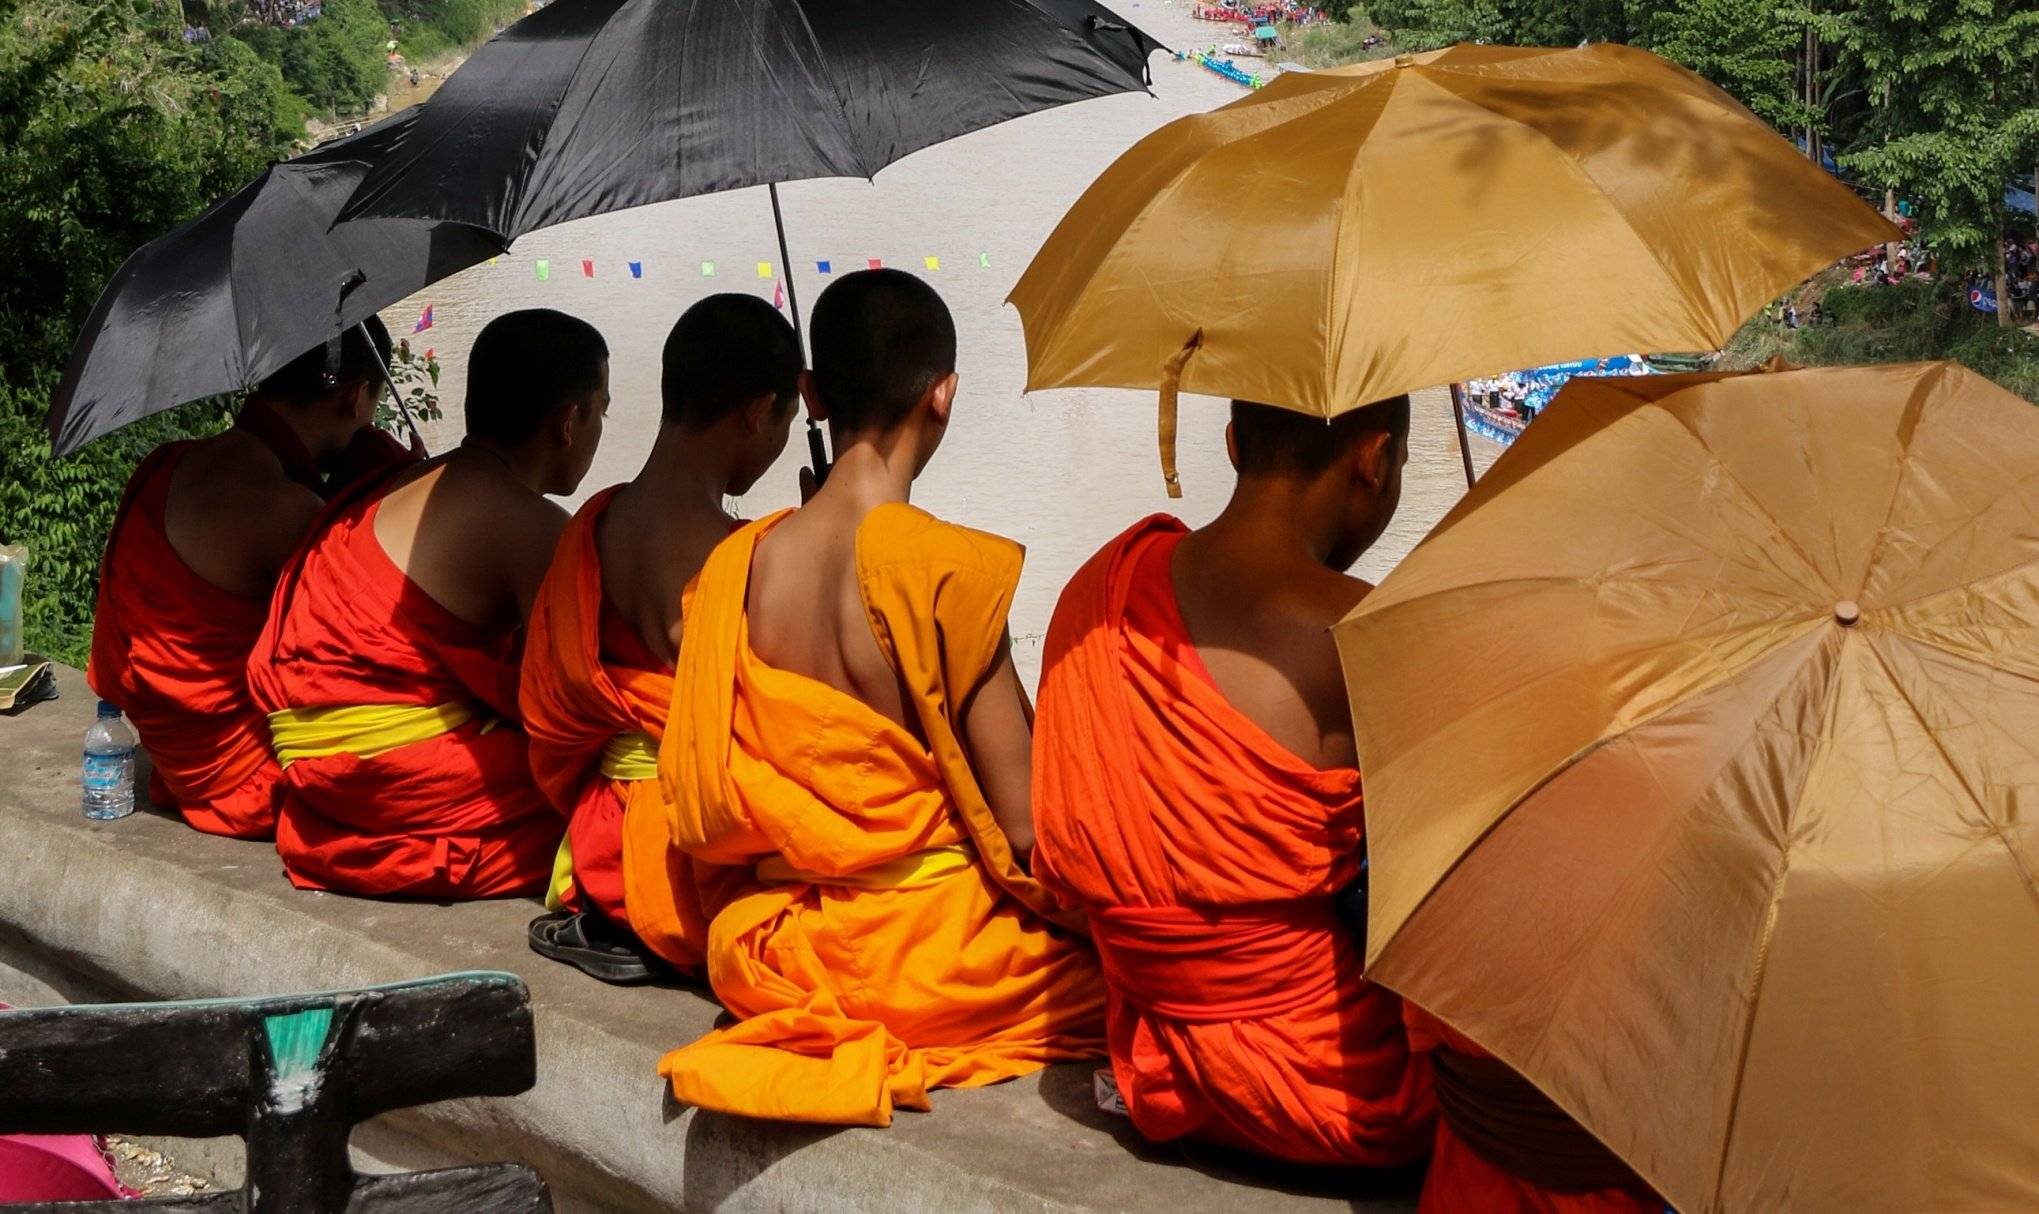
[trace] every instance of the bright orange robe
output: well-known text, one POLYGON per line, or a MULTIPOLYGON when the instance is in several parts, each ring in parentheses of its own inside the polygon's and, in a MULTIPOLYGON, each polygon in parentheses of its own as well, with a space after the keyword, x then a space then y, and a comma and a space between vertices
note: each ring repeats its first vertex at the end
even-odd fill
POLYGON ((703 963, 708 924, 697 888, 697 863, 671 845, 669 808, 659 779, 613 780, 599 770, 603 750, 619 735, 642 733, 655 745, 664 735, 674 688, 673 674, 605 601, 596 532, 603 514, 621 486, 602 491, 584 505, 564 530, 528 626, 520 695, 533 774, 556 808, 567 815, 574 867, 574 909, 592 908, 624 925, 658 955, 678 968, 699 970, 703 963))
POLYGON ((268 727, 247 689, 246 662, 267 617, 267 599, 243 597, 220 589, 189 568, 171 545, 164 528, 164 513, 175 468, 193 444, 180 442, 159 447, 136 468, 110 533, 98 593, 88 680, 97 695, 123 708, 151 758, 154 771, 150 800, 175 809, 200 832, 264 840, 275 832, 280 772, 270 751, 268 727))
POLYGON ((454 615, 424 593, 392 562, 372 532, 380 489, 336 500, 282 576, 248 668, 251 692, 263 712, 363 705, 468 706, 477 715, 452 730, 369 757, 344 754, 298 760, 287 768, 276 842, 291 881, 301 887, 357 894, 468 899, 535 893, 545 887, 563 824, 531 776, 524 732, 516 726, 519 633, 484 630, 454 615))
POLYGON ((1320 771, 1290 753, 1228 703, 1205 670, 1179 613, 1169 562, 1185 527, 1156 515, 1112 541, 1080 570, 1063 593, 1047 636, 1034 750, 1035 871, 1047 888, 1087 912, 1110 986, 1109 1037, 1114 1074, 1135 1126, 1151 1140, 1190 1136, 1306 1164, 1389 1166, 1418 1160, 1428 1149, 1435 1114, 1428 1067, 1408 1052, 1398 997, 1364 980, 1362 943, 1337 914, 1333 897, 1359 875, 1363 824, 1360 777, 1354 769, 1320 771))
POLYGON ((755 866, 756 881, 715 909, 709 939, 709 981, 738 1022, 667 1055, 660 1065, 681 1102, 750 1116, 844 1124, 889 1125, 894 1106, 928 1109, 930 1088, 987 1084, 1102 1052, 1103 983, 1090 949, 1041 918, 1050 901, 1020 869, 972 773, 959 732, 960 705, 997 660, 1022 554, 1011 542, 944 523, 905 505, 875 509, 858 530, 856 558, 867 617, 913 708, 920 736, 828 685, 762 663, 749 647, 745 607, 754 547, 787 513, 749 525, 718 547, 703 568, 682 639, 676 700, 660 758, 680 847, 712 863, 755 866))
MULTIPOLYGON (((1418 1214, 1455 1214, 1475 1210, 1483 1214, 1666 1214, 1666 1202, 1643 1186, 1611 1187, 1565 1192, 1546 1188, 1513 1174, 1479 1156, 1441 1120, 1437 1126, 1435 1148, 1422 1193, 1418 1214)), ((1424 1053, 1443 1048, 1478 1058, 1491 1057, 1484 1049, 1417 1006, 1406 1003, 1404 1010, 1412 1048, 1424 1053)))

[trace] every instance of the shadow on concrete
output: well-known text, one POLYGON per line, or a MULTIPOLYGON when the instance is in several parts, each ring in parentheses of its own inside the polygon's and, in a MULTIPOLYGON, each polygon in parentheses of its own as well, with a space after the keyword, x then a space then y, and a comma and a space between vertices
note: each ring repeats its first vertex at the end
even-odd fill
POLYGON ((685 1205, 691 1209, 742 1208, 745 1189, 782 1161, 843 1132, 848 1127, 807 1125, 753 1119, 680 1105, 667 1089, 664 1097, 666 1122, 691 1114, 685 1138, 685 1205))
POLYGON ((1138 1133, 1129 1119, 1098 1110, 1092 1092, 1092 1065, 1053 1066, 1042 1073, 1039 1089, 1043 1102, 1053 1111, 1083 1126, 1109 1133, 1128 1153, 1148 1163, 1186 1169, 1211 1178, 1301 1196, 1347 1200, 1355 1211, 1379 1209, 1378 1203, 1405 1203, 1413 1210, 1427 1165, 1421 1163, 1393 1169, 1322 1167, 1284 1163, 1231 1148, 1185 1139, 1162 1143, 1149 1142, 1138 1133))

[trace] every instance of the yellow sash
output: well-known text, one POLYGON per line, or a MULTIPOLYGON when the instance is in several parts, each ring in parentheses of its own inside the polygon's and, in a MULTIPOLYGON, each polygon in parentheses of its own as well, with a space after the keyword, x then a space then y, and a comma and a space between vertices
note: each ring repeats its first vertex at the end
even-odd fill
POLYGON ((658 747, 647 734, 633 731, 614 735, 604 747, 599 764, 600 773, 610 779, 622 781, 636 781, 656 779, 658 775, 658 747))
POLYGON ((965 842, 929 848, 845 874, 822 874, 795 868, 781 856, 773 856, 759 862, 755 870, 758 880, 771 885, 802 883, 872 891, 910 889, 931 886, 973 866, 974 850, 965 842))
MULTIPOLYGON (((361 758, 370 758, 451 732, 479 716, 478 708, 461 702, 429 706, 409 705, 355 705, 283 710, 268 715, 273 748, 280 766, 287 768, 297 760, 346 754, 361 758)), ((485 734, 501 722, 490 718, 481 729, 485 734)))

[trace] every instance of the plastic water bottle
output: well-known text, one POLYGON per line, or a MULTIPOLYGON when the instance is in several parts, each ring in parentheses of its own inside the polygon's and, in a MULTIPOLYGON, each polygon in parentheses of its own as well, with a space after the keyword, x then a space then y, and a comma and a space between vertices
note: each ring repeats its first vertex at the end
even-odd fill
POLYGON ((83 751, 83 814, 88 820, 107 821, 123 818, 135 811, 134 783, 136 736, 122 716, 119 708, 103 700, 98 703, 96 719, 85 735, 83 751))

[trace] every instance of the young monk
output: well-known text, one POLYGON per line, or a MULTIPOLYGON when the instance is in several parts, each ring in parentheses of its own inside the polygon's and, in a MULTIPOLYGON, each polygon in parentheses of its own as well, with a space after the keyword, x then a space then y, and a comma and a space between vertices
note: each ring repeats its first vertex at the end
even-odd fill
POLYGON ((1016 544, 941 521, 908 504, 911 485, 940 443, 957 396, 955 325, 929 285, 896 270, 843 275, 822 294, 812 316, 812 371, 801 380, 810 415, 828 422, 839 457, 823 486, 804 507, 753 522, 718 546, 701 572, 681 638, 675 704, 659 757, 678 845, 705 862, 752 867, 754 883, 713 909, 707 970, 715 993, 738 1021, 668 1055, 660 1066, 681 1102, 744 1115, 841 1124, 889 1125, 894 1107, 927 1109, 930 1088, 987 1084, 1100 1051, 1104 989, 1092 955, 1041 918, 1049 904, 1023 867, 1029 847, 1029 707, 1012 664, 1004 624, 1023 556, 1016 544))
POLYGON ((1167 515, 1144 519, 1093 556, 1064 591, 1047 634, 1034 755, 1037 875, 1052 892, 1086 911, 1108 982, 1111 1071, 1135 1126, 1150 1139, 1195 1138, 1301 1164, 1385 1166, 1414 1162, 1428 1150, 1435 1113, 1428 1067, 1409 1055, 1399 999, 1362 978, 1363 942, 1337 906, 1362 873, 1363 800, 1345 690, 1330 630, 1369 589, 1344 572, 1381 534, 1398 504, 1410 416, 1405 396, 1330 420, 1236 401, 1226 441, 1239 478, 1230 501, 1214 522, 1194 532, 1167 515))
POLYGON ((279 772, 269 749, 267 729, 247 690, 246 668, 280 570, 317 517, 336 464, 376 465, 405 459, 402 448, 370 426, 391 344, 381 321, 374 320, 296 358, 262 382, 247 399, 231 429, 210 438, 157 447, 135 470, 119 508, 102 563, 88 680, 98 695, 124 709, 154 761, 149 798, 205 833, 267 840, 275 831, 279 772))
POLYGON ((561 821, 532 779, 517 713, 517 665, 522 629, 566 515, 543 495, 570 493, 585 475, 598 443, 608 400, 607 347, 591 325, 555 311, 532 310, 500 316, 481 331, 470 354, 463 444, 453 452, 335 501, 284 572, 248 667, 251 690, 268 723, 286 787, 277 830, 277 847, 296 885, 357 894, 466 899, 532 893, 543 887, 560 837, 561 821))
POLYGON ((652 975, 644 952, 686 971, 701 969, 706 930, 690 859, 670 846, 669 808, 656 775, 656 753, 672 700, 681 608, 708 553, 738 525, 723 507, 724 496, 744 494, 783 452, 795 412, 802 361, 795 332, 774 306, 755 296, 722 293, 698 302, 679 318, 665 342, 662 362, 662 424, 638 477, 594 496, 567 525, 533 609, 522 669, 521 702, 534 774, 556 809, 568 816, 569 879, 554 891, 569 911, 532 922, 532 948, 610 982, 639 981, 652 975))

